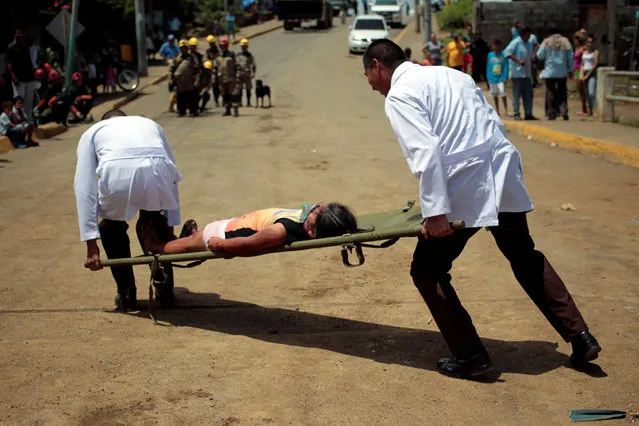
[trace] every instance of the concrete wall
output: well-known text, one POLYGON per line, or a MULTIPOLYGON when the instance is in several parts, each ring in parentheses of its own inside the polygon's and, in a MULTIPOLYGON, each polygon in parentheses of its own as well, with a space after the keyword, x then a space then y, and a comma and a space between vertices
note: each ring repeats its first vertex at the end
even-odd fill
MULTIPOLYGON (((594 33, 597 41, 597 46, 601 51, 608 48, 600 42, 602 35, 608 32, 606 9, 604 5, 596 6, 580 5, 578 0, 535 0, 513 1, 505 3, 488 0, 475 1, 475 16, 476 28, 484 34, 484 38, 490 41, 495 38, 500 38, 505 44, 511 40, 510 30, 515 20, 519 20, 522 24, 531 28, 541 42, 547 33, 548 28, 555 26, 560 29, 564 35, 569 36, 581 28, 594 33)), ((618 27, 615 38, 616 60, 614 65, 623 68, 627 68, 627 59, 622 56, 624 51, 628 50, 631 46, 635 23, 635 14, 639 10, 639 6, 625 6, 625 0, 617 0, 617 21, 618 27)))
POLYGON ((485 39, 490 41, 497 37, 504 43, 508 43, 511 39, 510 30, 515 20, 519 20, 523 25, 531 28, 540 41, 545 37, 547 29, 554 25, 560 28, 564 34, 571 34, 579 29, 579 9, 577 0, 530 0, 526 1, 517 1, 508 3, 498 2, 480 2, 477 20, 478 30, 482 32, 485 39))

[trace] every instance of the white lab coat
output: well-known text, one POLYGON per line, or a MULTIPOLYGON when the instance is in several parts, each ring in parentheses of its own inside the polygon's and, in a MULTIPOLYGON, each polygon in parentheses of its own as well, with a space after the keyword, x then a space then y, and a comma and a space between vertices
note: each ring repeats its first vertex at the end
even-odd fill
POLYGON ((523 182, 520 153, 506 138, 503 124, 470 76, 447 67, 425 67, 405 61, 393 73, 390 91, 386 97, 385 110, 411 171, 420 181, 420 203, 423 218, 446 214, 450 220, 464 220, 467 227, 497 226, 499 212, 527 212, 534 208, 523 182))
POLYGON ((161 127, 153 121, 142 117, 131 116, 129 117, 116 117, 94 124, 82 135, 77 150, 77 165, 74 185, 81 236, 82 241, 99 238, 98 217, 121 221, 129 221, 141 210, 155 211, 166 210, 170 227, 180 224, 180 209, 177 183, 183 179, 176 166, 174 157, 161 127))

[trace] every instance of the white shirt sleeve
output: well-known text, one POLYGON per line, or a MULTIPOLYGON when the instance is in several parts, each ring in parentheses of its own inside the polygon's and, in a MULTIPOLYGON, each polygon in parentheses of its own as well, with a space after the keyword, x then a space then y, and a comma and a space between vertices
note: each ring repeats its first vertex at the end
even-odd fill
MULTIPOLYGON (((178 204, 178 208, 174 210, 168 210, 167 213, 168 226, 176 226, 180 224, 181 222, 178 185, 176 183, 173 187, 173 191, 174 197, 178 204)), ((158 124, 158 127, 161 137, 163 145, 171 161, 176 165, 176 161, 169 144, 165 134, 162 128, 158 124)))
POLYGON ((85 132, 82 136, 78 145, 77 152, 77 162, 74 186, 81 238, 81 241, 85 241, 100 238, 98 223, 98 185, 96 173, 98 163, 93 140, 94 132, 85 132))
POLYGON ((451 213, 451 208, 447 188, 447 178, 443 163, 442 155, 439 143, 439 137, 434 133, 427 113, 417 102, 406 95, 400 97, 394 96, 388 97, 385 104, 386 114, 397 138, 413 175, 420 180, 420 201, 422 216, 426 218, 451 213))

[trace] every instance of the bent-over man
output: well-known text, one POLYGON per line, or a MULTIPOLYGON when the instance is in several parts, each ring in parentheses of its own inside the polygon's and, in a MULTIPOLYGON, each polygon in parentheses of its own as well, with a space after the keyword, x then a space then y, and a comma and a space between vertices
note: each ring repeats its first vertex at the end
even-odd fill
POLYGON ((407 62, 402 49, 390 40, 377 40, 372 43, 363 58, 365 73, 371 86, 385 97, 385 111, 405 157, 414 176, 419 179, 421 211, 425 221, 422 235, 418 240, 411 267, 411 277, 428 306, 453 356, 440 359, 437 365, 440 372, 455 377, 467 377, 480 375, 492 369, 490 357, 476 331, 468 312, 464 309, 451 284, 450 272, 454 260, 460 255, 469 239, 482 227, 488 227, 500 250, 509 261, 516 278, 529 296, 563 339, 573 345, 572 362, 576 367, 596 358, 602 349, 590 332, 567 288, 544 255, 536 249, 528 229, 526 213, 534 209, 523 181, 520 153, 506 138, 503 124, 469 75, 446 67, 423 67, 407 62), (452 232, 448 220, 465 220, 467 229, 452 232))
MULTIPOLYGON (((108 258, 131 258, 128 223, 139 212, 136 230, 140 240, 142 226, 151 223, 159 239, 169 241, 176 238, 172 227, 180 223, 180 210, 178 184, 182 177, 175 164, 175 159, 161 126, 149 119, 135 116, 128 117, 121 110, 113 110, 106 113, 99 122, 90 127, 81 137, 77 150, 77 166, 74 183, 81 239, 87 246, 86 268, 93 270, 101 269, 100 254, 97 242, 100 238, 108 258), (98 223, 98 216, 103 219, 98 223)), ((135 281, 132 266, 125 266, 110 269, 117 285, 116 308, 137 309, 137 303, 135 281)), ((158 300, 163 305, 173 303, 173 273, 171 265, 163 265, 167 281, 157 288, 158 300)), ((154 279, 156 283, 162 283, 161 270, 154 279)))

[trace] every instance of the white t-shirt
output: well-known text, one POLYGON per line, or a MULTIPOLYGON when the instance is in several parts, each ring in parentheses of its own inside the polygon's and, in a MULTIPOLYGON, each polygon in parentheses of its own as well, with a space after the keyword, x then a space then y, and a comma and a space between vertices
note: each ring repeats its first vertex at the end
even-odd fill
POLYGON ((0 116, 0 136, 4 136, 8 133, 7 132, 10 127, 11 121, 10 117, 4 111, 0 116))

